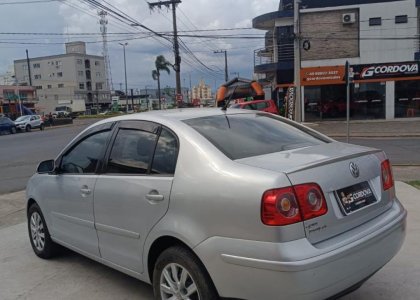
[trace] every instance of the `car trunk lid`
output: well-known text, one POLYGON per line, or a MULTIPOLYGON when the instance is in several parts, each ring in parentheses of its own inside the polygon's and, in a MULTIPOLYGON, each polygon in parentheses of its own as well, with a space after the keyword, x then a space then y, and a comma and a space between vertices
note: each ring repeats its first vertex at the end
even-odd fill
POLYGON ((303 222, 308 240, 314 244, 325 240, 352 229, 363 223, 367 222, 385 211, 390 207, 392 195, 389 191, 383 192, 381 177, 381 161, 385 159, 383 152, 375 149, 341 143, 335 142, 320 145, 237 160, 237 162, 257 167, 285 173, 288 177, 292 185, 296 185, 308 183, 315 183, 320 186, 328 206, 328 211, 325 215, 303 222), (362 196, 357 206, 358 201, 344 203, 340 200, 352 193, 362 196), (358 176, 352 174, 350 165, 358 167, 358 176), (365 203, 369 205, 362 207, 365 203))

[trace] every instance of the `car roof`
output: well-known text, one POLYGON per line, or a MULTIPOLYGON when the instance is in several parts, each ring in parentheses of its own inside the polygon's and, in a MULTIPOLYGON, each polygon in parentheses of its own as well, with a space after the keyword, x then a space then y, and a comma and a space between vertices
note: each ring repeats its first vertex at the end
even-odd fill
POLYGON ((165 121, 180 121, 197 118, 213 116, 233 115, 238 114, 252 114, 257 112, 248 111, 244 111, 235 109, 228 109, 224 111, 220 108, 183 108, 181 109, 161 110, 131 114, 120 116, 115 117, 104 120, 103 124, 104 123, 112 121, 133 120, 152 120, 156 122, 165 121))

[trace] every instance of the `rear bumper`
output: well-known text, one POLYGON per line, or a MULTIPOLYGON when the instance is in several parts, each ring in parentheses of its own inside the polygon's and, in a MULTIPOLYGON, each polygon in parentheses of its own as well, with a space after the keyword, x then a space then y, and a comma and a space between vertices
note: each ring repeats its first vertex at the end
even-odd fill
POLYGON ((335 295, 351 287, 372 275, 394 257, 401 247, 405 238, 406 218, 406 211, 396 200, 392 208, 378 218, 377 223, 384 222, 375 230, 358 239, 337 248, 320 249, 309 243, 307 238, 285 243, 275 243, 256 241, 239 240, 230 238, 213 237, 205 241, 194 249, 208 270, 220 295, 220 296, 244 299, 277 299, 281 298, 302 299, 324 299, 335 295))

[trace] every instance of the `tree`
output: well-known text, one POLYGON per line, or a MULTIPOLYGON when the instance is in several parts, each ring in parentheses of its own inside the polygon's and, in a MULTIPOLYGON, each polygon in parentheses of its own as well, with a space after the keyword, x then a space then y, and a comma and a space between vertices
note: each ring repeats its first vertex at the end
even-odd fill
POLYGON ((158 84, 158 89, 159 105, 159 109, 162 109, 161 104, 161 98, 160 79, 161 71, 166 71, 169 75, 170 73, 169 65, 170 66, 172 66, 172 64, 166 60, 164 56, 162 55, 160 55, 156 57, 155 64, 156 69, 152 71, 152 76, 154 80, 157 80, 158 84))

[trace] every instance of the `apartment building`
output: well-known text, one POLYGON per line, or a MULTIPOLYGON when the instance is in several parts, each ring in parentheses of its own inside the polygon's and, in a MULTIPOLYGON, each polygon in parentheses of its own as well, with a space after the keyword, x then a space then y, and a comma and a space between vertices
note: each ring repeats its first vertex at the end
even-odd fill
POLYGON ((83 42, 70 42, 65 44, 66 51, 65 54, 46 56, 42 57, 30 58, 29 65, 30 71, 28 68, 28 63, 26 59, 15 60, 14 65, 16 80, 21 85, 30 85, 29 74, 31 75, 32 85, 36 87, 40 110, 47 113, 54 110, 56 106, 71 104, 73 100, 84 100, 87 108, 98 105, 101 106, 108 106, 111 102, 109 89, 106 85, 106 77, 104 57, 100 56, 92 55, 86 53, 86 44, 83 42))
POLYGON ((193 86, 192 89, 192 99, 205 100, 211 99, 212 97, 212 91, 210 85, 205 84, 204 80, 200 80, 199 84, 197 86, 193 86))
MULTIPOLYGON (((305 121, 344 118, 346 110, 346 90, 344 78, 345 72, 344 67, 347 60, 350 64, 354 77, 351 87, 351 119, 388 119, 414 117, 420 117, 420 49, 419 40, 420 16, 419 12, 420 0, 302 0, 300 6, 300 35, 302 100, 302 116, 305 121)), ((257 77, 270 83, 274 91, 273 96, 281 105, 287 89, 294 81, 294 51, 293 0, 281 0, 279 6, 279 10, 254 18, 252 27, 266 31, 265 47, 255 50, 255 60, 254 71, 257 77)))

